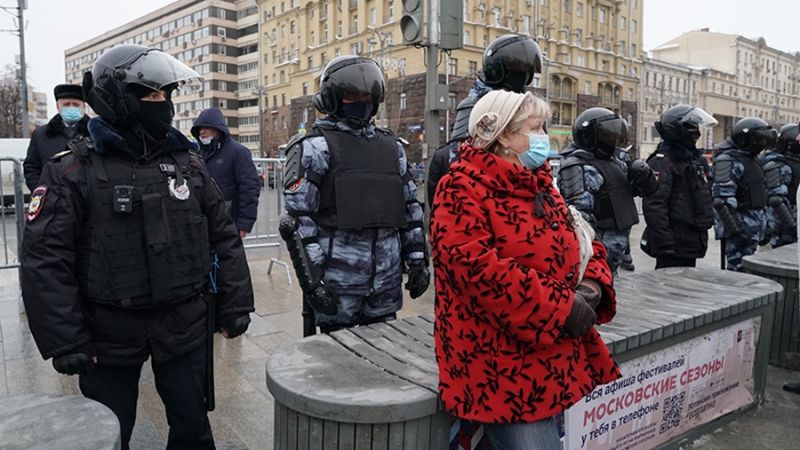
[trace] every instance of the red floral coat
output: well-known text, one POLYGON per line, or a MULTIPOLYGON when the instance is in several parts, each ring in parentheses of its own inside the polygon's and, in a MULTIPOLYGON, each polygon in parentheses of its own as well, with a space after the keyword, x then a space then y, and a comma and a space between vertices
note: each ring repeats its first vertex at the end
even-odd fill
MULTIPOLYGON (((531 171, 505 161, 480 149, 465 144, 447 175, 440 180, 433 203, 432 224, 433 255, 436 283, 435 332, 440 394, 447 411, 457 417, 484 422, 531 422, 552 416, 571 406, 598 385, 618 378, 620 373, 607 347, 595 329, 578 339, 562 336, 563 325, 571 310, 580 265, 579 242, 568 218, 568 211, 561 196, 554 187, 549 165, 531 171)), ((615 313, 616 303, 604 247, 594 240, 594 254, 584 277, 599 282, 603 290, 603 299, 598 309, 598 323, 609 322, 615 313)))

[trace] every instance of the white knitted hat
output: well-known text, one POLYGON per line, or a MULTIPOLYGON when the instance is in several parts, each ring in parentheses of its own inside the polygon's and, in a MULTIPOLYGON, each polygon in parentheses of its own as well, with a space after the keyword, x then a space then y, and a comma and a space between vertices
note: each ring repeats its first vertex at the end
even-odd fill
POLYGON ((485 149, 495 142, 514 117, 522 103, 526 95, 502 90, 495 90, 483 96, 475 105, 470 113, 469 126, 469 132, 473 139, 473 143, 478 147, 485 149))

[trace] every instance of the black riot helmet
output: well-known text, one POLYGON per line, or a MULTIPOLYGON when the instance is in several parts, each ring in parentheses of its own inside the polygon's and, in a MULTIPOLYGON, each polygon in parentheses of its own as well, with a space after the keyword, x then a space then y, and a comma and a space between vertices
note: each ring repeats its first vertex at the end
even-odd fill
POLYGON ((93 65, 92 70, 84 74, 83 85, 83 94, 86 101, 99 116, 114 123, 125 124, 135 121, 140 110, 139 99, 142 92, 148 90, 164 90, 169 94, 180 85, 196 81, 200 82, 204 79, 196 72, 170 55, 157 49, 134 44, 127 44, 114 47, 104 52, 93 65))
POLYGON ((535 73, 541 73, 543 57, 538 45, 531 37, 515 35, 504 35, 491 42, 485 51, 483 58, 483 69, 478 73, 478 77, 486 84, 494 89, 502 88, 519 93, 523 93, 525 89, 532 81, 535 73))
POLYGON ((756 155, 765 149, 770 149, 774 148, 777 142, 777 131, 765 121, 761 119, 753 117, 749 117, 739 120, 734 126, 731 136, 731 140, 735 146, 741 150, 747 151, 754 155, 756 155))
POLYGON ((712 127, 718 124, 717 120, 713 118, 710 114, 700 108, 687 105, 676 105, 665 112, 661 117, 660 121, 654 124, 657 131, 664 140, 678 143, 690 149, 694 149, 697 141, 701 135, 701 127, 712 127))
POLYGON ((618 115, 605 108, 591 108, 579 115, 573 127, 573 138, 576 146, 604 157, 609 157, 613 155, 617 148, 626 146, 628 141, 628 123, 618 115))
POLYGON ((779 131, 776 147, 776 151, 786 154, 800 155, 800 143, 797 142, 798 134, 800 134, 800 130, 796 124, 789 124, 783 126, 779 131))
POLYGON ((313 96, 312 101, 316 109, 324 114, 336 115, 341 111, 343 99, 364 103, 372 103, 374 106, 372 110, 372 117, 376 114, 380 104, 384 101, 385 84, 381 70, 377 62, 371 59, 350 55, 334 58, 325 68, 321 77, 319 91, 313 96))

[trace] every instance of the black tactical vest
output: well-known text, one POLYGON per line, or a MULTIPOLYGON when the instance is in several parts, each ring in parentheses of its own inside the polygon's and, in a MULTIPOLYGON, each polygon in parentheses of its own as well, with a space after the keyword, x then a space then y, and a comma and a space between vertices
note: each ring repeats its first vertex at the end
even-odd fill
POLYGON ((179 302, 199 292, 207 281, 210 268, 210 250, 207 221, 201 212, 200 195, 203 182, 202 175, 189 167, 190 158, 189 152, 162 154, 146 165, 140 165, 111 156, 102 156, 91 150, 77 149, 71 144, 73 151, 87 165, 88 199, 90 217, 80 233, 76 247, 77 256, 76 269, 82 298, 88 301, 111 304, 122 307, 145 308, 179 302), (115 212, 114 205, 120 186, 132 186, 131 211, 127 213, 115 212), (179 194, 171 195, 169 185, 172 181, 179 194))
POLYGON ((672 165, 673 183, 669 198, 669 218, 671 223, 675 223, 700 230, 708 230, 714 223, 711 192, 704 166, 695 160, 681 160, 672 158, 668 152, 658 151, 649 157, 648 161, 656 155, 661 153, 672 165))
POLYGON ((614 159, 597 158, 589 152, 581 151, 574 155, 596 168, 600 173, 604 181, 601 187, 594 195, 594 208, 593 213, 598 229, 611 229, 626 230, 637 224, 639 220, 633 194, 628 180, 618 161, 614 159))
POLYGON ((800 185, 800 162, 797 158, 791 157, 784 157, 777 160, 783 163, 789 165, 792 171, 792 178, 789 187, 788 199, 791 204, 794 205, 796 204, 796 195, 798 188, 800 185))
POLYGON ((321 179, 320 192, 321 199, 318 216, 320 226, 327 229, 406 228, 404 185, 400 175, 397 143, 395 137, 376 129, 376 136, 369 140, 344 131, 322 129, 321 133, 326 140, 330 156, 328 173, 321 179))
POLYGON ((748 209, 761 209, 766 207, 767 203, 766 179, 761 162, 756 157, 737 152, 730 152, 725 155, 730 157, 741 163, 744 167, 744 173, 742 177, 738 182, 738 187, 736 195, 738 206, 748 209))

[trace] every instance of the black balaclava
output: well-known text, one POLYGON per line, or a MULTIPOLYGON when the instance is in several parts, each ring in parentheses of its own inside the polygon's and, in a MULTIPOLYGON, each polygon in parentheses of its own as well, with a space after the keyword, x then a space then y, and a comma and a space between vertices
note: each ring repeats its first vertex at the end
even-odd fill
POLYGON ((139 99, 139 110, 136 116, 133 128, 140 128, 144 133, 145 140, 157 142, 163 141, 167 136, 171 128, 174 115, 174 108, 169 94, 173 89, 165 88, 168 94, 165 101, 157 102, 143 101, 142 98, 155 91, 147 86, 133 84, 129 87, 130 91, 139 99))

